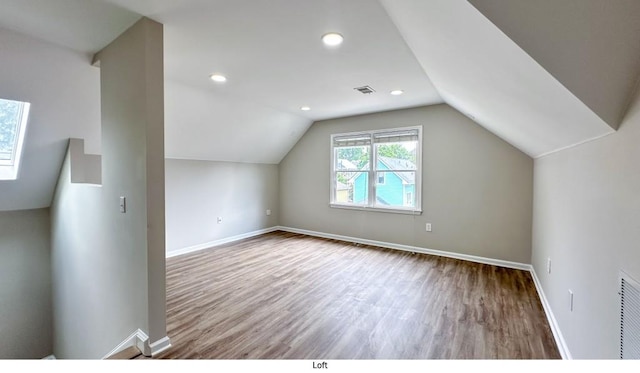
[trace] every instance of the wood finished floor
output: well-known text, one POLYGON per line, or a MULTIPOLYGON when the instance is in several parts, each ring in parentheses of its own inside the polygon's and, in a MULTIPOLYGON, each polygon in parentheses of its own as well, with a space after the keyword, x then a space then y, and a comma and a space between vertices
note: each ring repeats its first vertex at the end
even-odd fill
POLYGON ((275 232, 236 243, 167 260, 167 312, 168 334, 174 347, 156 357, 185 359, 547 359, 560 357, 529 272, 445 258, 365 246, 283 232, 275 232))

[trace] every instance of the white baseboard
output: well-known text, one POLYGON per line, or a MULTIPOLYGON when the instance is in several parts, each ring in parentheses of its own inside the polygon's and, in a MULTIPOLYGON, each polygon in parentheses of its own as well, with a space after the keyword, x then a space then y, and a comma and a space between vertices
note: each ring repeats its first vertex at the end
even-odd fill
POLYGON ((159 340, 150 344, 151 354, 151 356, 154 356, 170 348, 171 346, 170 340, 168 336, 165 336, 159 340))
POLYGON ((387 248, 439 256, 498 266, 503 267, 530 271, 530 265, 528 264, 489 258, 471 255, 437 250, 393 243, 372 240, 326 233, 288 227, 278 226, 276 230, 307 235, 344 241, 387 248))
POLYGON ((555 340, 560 353, 563 359, 567 360, 571 360, 572 358, 571 354, 561 332, 561 331, 546 297, 536 273, 534 268, 530 265, 530 272, 532 276, 540 299, 542 304, 550 326, 555 340))
POLYGON ((173 250, 166 253, 167 258, 178 256, 194 252, 210 248, 232 242, 268 233, 278 230, 278 227, 272 227, 242 234, 221 239, 192 246, 176 250, 173 250))
POLYGON ((102 358, 103 360, 119 352, 124 350, 129 347, 135 346, 146 356, 150 356, 148 344, 149 337, 142 330, 138 329, 129 336, 112 350, 108 353, 102 358))

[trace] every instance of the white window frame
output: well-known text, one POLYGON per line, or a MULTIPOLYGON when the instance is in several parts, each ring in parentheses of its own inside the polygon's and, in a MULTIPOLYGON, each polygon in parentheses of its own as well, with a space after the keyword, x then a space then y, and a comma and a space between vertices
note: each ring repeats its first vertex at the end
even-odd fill
MULTIPOLYGON (((421 194, 422 190, 421 184, 422 178, 422 126, 413 126, 411 127, 404 127, 365 131, 331 134, 330 139, 330 207, 335 208, 359 210, 396 213, 405 214, 420 215, 422 212, 421 194), (415 172, 415 202, 414 206, 402 206, 384 207, 376 204, 376 190, 378 173, 377 166, 377 155, 375 148, 374 135, 382 133, 404 132, 417 130, 418 136, 418 144, 416 148, 416 170, 395 170, 387 172, 399 172, 406 171, 415 172), (368 202, 364 204, 337 202, 336 179, 337 172, 351 172, 347 170, 337 170, 335 157, 336 153, 334 145, 336 137, 347 137, 350 136, 370 136, 369 150, 370 154, 369 162, 370 166, 368 171, 359 171, 364 173, 368 173, 368 202)), ((405 197, 403 194, 403 202, 405 197)))
POLYGON ((406 205, 408 205, 411 198, 408 198, 410 197, 408 196, 413 197, 413 193, 409 191, 405 193, 405 201, 404 201, 406 205))
POLYGON ((27 124, 29 115, 30 103, 26 102, 16 101, 20 103, 21 108, 17 125, 17 137, 12 152, 11 160, 0 160, 0 180, 16 180, 17 178, 23 150, 27 124))

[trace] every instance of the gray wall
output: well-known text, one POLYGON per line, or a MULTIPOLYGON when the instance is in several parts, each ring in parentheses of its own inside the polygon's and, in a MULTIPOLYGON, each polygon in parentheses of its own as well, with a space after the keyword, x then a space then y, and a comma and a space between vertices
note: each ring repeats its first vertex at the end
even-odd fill
POLYGON ((617 133, 582 145, 535 160, 533 244, 532 262, 573 358, 617 358, 619 331, 618 319, 619 315, 618 278, 621 269, 640 281, 640 97, 636 97, 617 133), (574 291, 574 311, 569 312, 568 289, 574 291), (551 257, 551 275, 546 272, 546 260, 551 257))
POLYGON ((52 204, 52 257, 54 328, 54 352, 57 358, 101 358, 138 329, 147 333, 152 343, 166 336, 165 321, 164 202, 163 112, 162 25, 143 19, 100 52, 102 133, 102 187, 70 183, 70 165, 68 155, 62 169, 52 204), (124 214, 119 211, 119 196, 127 197, 127 210, 124 214))
POLYGON ((0 212, 0 359, 19 359, 23 358, 38 359, 52 354, 52 327, 50 230, 49 209, 39 209, 8 212, 0 212))
POLYGON ((284 159, 280 165, 280 224, 284 226, 478 256, 524 263, 531 263, 531 237, 533 160, 447 105, 432 106, 316 122, 284 159), (422 215, 417 216, 329 208, 330 168, 330 135, 335 133, 410 126, 423 125, 423 158, 422 215), (426 222, 433 223, 433 233, 425 232, 426 222))
POLYGON ((87 148, 92 153, 100 153, 100 111, 99 70, 90 65, 88 55, 0 28, 0 98, 25 101, 31 103, 18 179, 10 181, 0 181, 0 210, 23 210, 49 207, 51 202, 61 166, 66 151, 67 139, 73 137, 85 139, 87 148))
POLYGON ((278 225, 278 165, 183 160, 167 159, 165 163, 166 181, 167 253, 175 252, 179 250, 271 227, 278 225), (223 217, 222 224, 217 224, 217 217, 223 217), (273 212, 270 216, 265 215, 268 208, 273 212))

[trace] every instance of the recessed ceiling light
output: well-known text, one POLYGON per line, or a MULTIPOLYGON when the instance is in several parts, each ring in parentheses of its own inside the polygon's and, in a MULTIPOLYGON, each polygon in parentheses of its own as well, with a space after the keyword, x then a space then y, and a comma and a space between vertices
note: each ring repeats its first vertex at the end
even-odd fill
POLYGON ((302 106, 300 109, 300 110, 305 111, 309 111, 312 109, 308 106, 302 106))
POLYGON ((340 45, 343 41, 344 39, 342 35, 338 33, 332 32, 326 34, 322 36, 322 40, 326 46, 336 46, 340 45))
POLYGON ((221 82, 226 82, 227 78, 224 76, 220 74, 212 74, 210 77, 210 79, 216 82, 223 83, 221 82))
POLYGON ((391 95, 395 95, 396 96, 401 95, 405 92, 402 90, 394 90, 390 92, 391 95))

